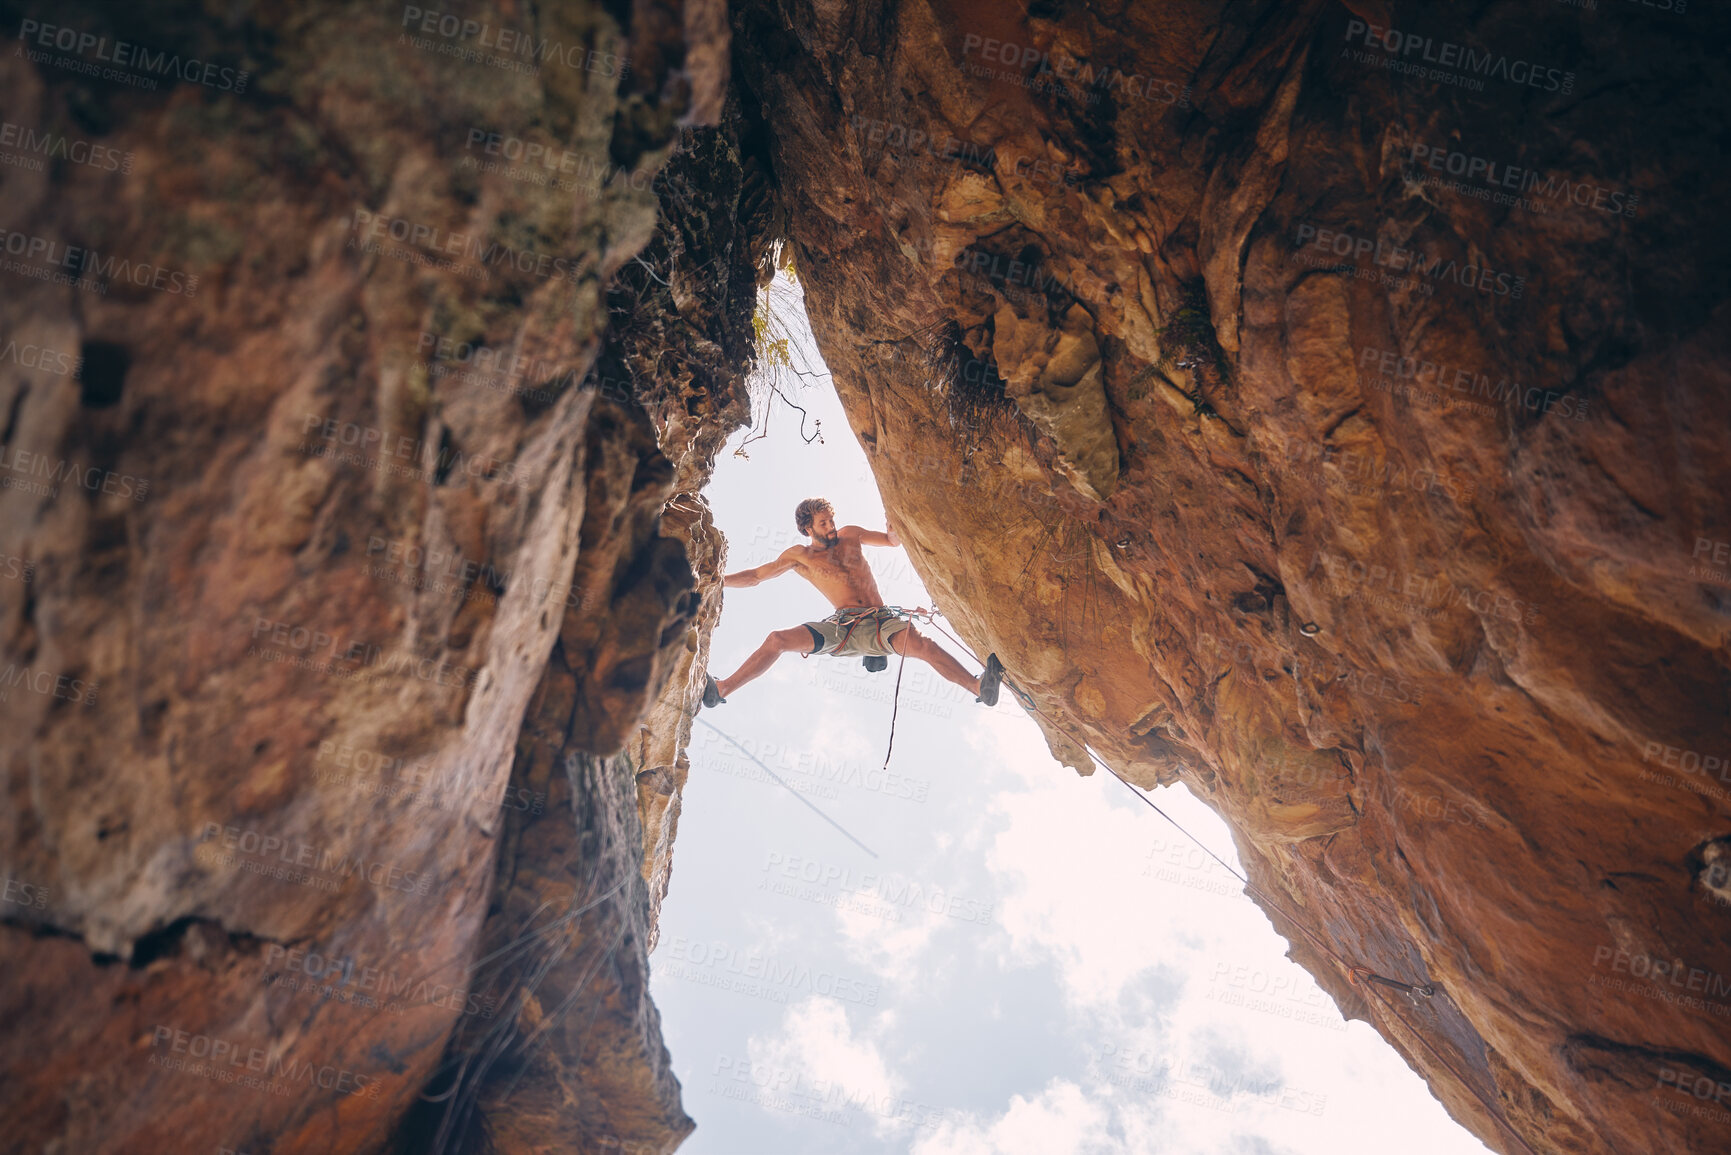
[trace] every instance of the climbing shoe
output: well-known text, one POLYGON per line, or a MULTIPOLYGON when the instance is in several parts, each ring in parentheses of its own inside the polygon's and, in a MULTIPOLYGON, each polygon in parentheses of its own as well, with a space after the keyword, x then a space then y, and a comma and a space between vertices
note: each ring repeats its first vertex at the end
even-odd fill
POLYGON ((980 680, 980 694, 975 700, 990 707, 997 704, 1000 684, 1003 674, 1003 667, 995 653, 990 653, 980 680))
POLYGON ((712 675, 706 675, 706 684, 702 698, 703 706, 711 708, 726 702, 725 698, 721 697, 718 684, 712 675))

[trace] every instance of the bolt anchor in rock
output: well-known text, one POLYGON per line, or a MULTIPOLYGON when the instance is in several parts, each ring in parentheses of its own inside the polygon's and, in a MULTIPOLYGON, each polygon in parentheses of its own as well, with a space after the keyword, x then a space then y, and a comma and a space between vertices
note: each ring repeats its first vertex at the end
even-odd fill
POLYGON ((1432 984, 1409 984, 1376 974, 1367 968, 1354 966, 1348 969, 1349 980, 1355 984, 1372 983, 1400 991, 1417 1007, 1420 996, 1427 999, 1434 996, 1436 990, 1432 984))

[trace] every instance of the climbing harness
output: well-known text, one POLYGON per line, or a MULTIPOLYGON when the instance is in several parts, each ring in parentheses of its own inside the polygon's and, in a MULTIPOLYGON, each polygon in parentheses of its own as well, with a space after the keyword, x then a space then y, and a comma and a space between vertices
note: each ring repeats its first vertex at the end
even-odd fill
MULTIPOLYGON (((1379 989, 1384 987, 1403 992, 1416 1008, 1421 1006, 1420 998, 1430 1000, 1436 993, 1433 984, 1409 984, 1377 974, 1368 968, 1348 962, 1278 902, 1191 834, 1147 795, 1121 776, 1085 743, 1078 743, 1093 763, 1105 769, 1137 797, 1243 884, 1246 892, 1283 918, 1328 957, 1342 967, 1351 983, 1376 999, 1390 1015, 1476 1098, 1490 1116, 1498 1121, 1528 1155, 1538 1155, 1535 1150, 1495 1107, 1475 1083, 1471 1081, 1419 1031, 1379 989)), ((963 642, 928 615, 927 620, 978 664, 978 659, 963 642)), ((1012 685, 1028 712, 1043 714, 1027 695, 1012 685)))
POLYGON ((859 627, 869 624, 873 631, 873 641, 876 648, 884 648, 885 642, 882 631, 885 623, 910 617, 915 612, 892 606, 848 607, 839 609, 827 619, 840 627, 843 633, 834 649, 838 651, 846 648, 859 627))

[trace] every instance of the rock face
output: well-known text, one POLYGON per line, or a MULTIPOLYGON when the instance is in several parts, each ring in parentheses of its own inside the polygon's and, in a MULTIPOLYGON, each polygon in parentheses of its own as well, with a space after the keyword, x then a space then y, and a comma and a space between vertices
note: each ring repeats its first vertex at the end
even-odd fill
POLYGON ((645 985, 655 910, 668 882, 686 723, 713 618, 721 544, 698 495, 722 439, 748 414, 743 384, 765 199, 726 102, 727 21, 717 3, 676 7, 563 3, 450 18, 415 7, 263 5, 195 24, 171 5, 64 5, 0 57, 0 101, 29 144, 0 174, 6 289, 0 296, 0 696, 0 857, 7 879, 1 934, 0 1148, 36 1152, 435 1150, 670 1152, 689 1130, 645 985))
POLYGON ((433 1150, 517 1152, 660 1151, 689 1133, 646 986, 660 903, 667 892, 691 723, 718 614, 723 543, 696 491, 707 481, 720 443, 748 414, 738 368, 748 363, 751 312, 766 251, 768 201, 756 159, 741 153, 736 113, 722 129, 689 132, 660 180, 663 221, 643 256, 646 275, 618 277, 608 299, 613 316, 593 380, 600 392, 633 397, 640 407, 591 416, 589 450, 592 469, 572 584, 592 612, 568 614, 519 738, 510 788, 519 799, 550 799, 546 813, 518 806, 506 815, 492 908, 477 955, 490 987, 520 1009, 513 1034, 477 1016, 459 1020, 434 1090, 442 1103, 421 1109, 398 1139, 403 1155, 433 1150), (645 705, 645 681, 664 687, 645 705), (672 354, 680 369, 656 370, 672 354))
POLYGON ((1497 5, 1466 17, 1405 5, 740 5, 672 6, 570 3, 471 12, 264 4, 189 23, 177 6, 68 4, 22 23, 0 70, 9 151, 0 172, 0 774, 0 965, 0 1130, 10 1151, 670 1152, 689 1130, 645 985, 724 548, 699 495, 722 439, 743 420, 753 289, 785 221, 819 341, 912 559, 963 639, 1003 655, 1059 759, 1089 773, 1089 748, 1135 784, 1185 782, 1229 819, 1258 897, 1318 981, 1401 1050, 1463 1122, 1502 1152, 1724 1151, 1710 1102, 1731 1084, 1731 678, 1728 669, 1730 234, 1719 221, 1722 13, 1497 5), (1436 991, 1412 1004, 1348 978, 1350 966, 1436 991))
POLYGON ((959 635, 1029 688, 1055 755, 1088 774, 1087 747, 1140 786, 1184 781, 1228 820, 1260 901, 1321 985, 1398 1047, 1460 1121, 1500 1152, 1731 1151, 1696 1091, 1731 1085, 1731 923, 1722 853, 1731 830, 1731 552, 1728 255, 1717 190, 1728 110, 1710 78, 1728 29, 1723 13, 1496 5, 1468 16, 1407 5, 996 5, 915 0, 902 6, 745 4, 734 26, 742 82, 760 103, 815 333, 911 558, 959 635), (1436 990, 1428 1000, 1350 983, 1347 966, 1436 990))

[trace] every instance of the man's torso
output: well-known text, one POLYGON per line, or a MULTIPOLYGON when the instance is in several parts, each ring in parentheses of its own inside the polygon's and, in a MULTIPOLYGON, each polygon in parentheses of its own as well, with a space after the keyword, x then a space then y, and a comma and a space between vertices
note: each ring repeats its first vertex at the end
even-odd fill
POLYGON ((881 606, 883 602, 874 578, 864 557, 859 539, 843 537, 835 546, 822 549, 812 546, 802 546, 803 555, 796 567, 837 609, 852 606, 881 606))

